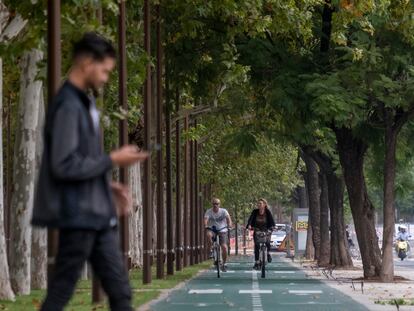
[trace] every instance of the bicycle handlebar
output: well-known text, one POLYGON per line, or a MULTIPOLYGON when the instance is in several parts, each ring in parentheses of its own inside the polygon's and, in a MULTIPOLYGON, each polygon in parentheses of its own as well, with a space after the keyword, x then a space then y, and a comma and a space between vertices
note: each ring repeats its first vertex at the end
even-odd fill
POLYGON ((253 230, 261 232, 265 232, 269 234, 273 232, 274 231, 273 228, 264 230, 260 229, 256 227, 254 227, 250 230, 253 230))
POLYGON ((224 227, 219 229, 218 229, 214 227, 205 227, 206 230, 209 230, 215 233, 217 233, 226 229, 231 229, 227 226, 224 227))

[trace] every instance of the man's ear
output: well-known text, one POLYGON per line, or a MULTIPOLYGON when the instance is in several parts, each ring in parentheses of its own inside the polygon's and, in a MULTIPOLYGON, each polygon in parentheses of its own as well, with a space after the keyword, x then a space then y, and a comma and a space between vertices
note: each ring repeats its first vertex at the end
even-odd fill
POLYGON ((79 63, 80 67, 84 69, 88 67, 94 63, 94 60, 91 58, 93 57, 85 56, 79 59, 79 63))

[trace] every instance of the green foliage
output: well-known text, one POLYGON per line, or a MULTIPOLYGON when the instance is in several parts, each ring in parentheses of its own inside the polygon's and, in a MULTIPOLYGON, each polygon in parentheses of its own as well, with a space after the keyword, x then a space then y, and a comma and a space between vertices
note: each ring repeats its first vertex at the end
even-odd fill
MULTIPOLYGON (((248 204, 260 196, 288 204, 292 189, 302 182, 298 172, 297 149, 303 146, 309 146, 329 156, 340 175, 335 135, 333 129, 343 127, 349 128, 370 146, 366 163, 366 173, 370 194, 374 195, 376 205, 381 206, 382 173, 384 149, 384 108, 391 109, 395 119, 414 107, 412 96, 414 89, 414 40, 412 35, 414 28, 414 5, 412 1, 369 0, 365 1, 332 1, 333 15, 331 46, 329 52, 320 52, 323 0, 261 0, 239 1, 166 0, 161 2, 161 17, 164 26, 163 45, 171 94, 178 90, 180 103, 180 116, 199 106, 209 106, 214 113, 198 116, 196 129, 192 127, 183 135, 182 140, 197 140, 202 143, 200 172, 203 183, 214 183, 216 195, 221 196, 227 204, 248 204)), ((142 86, 146 77, 146 64, 156 62, 152 55, 146 55, 143 46, 142 0, 127 0, 128 112, 119 108, 117 71, 113 76, 99 104, 104 113, 105 145, 107 151, 118 143, 118 120, 127 119, 132 132, 142 127, 142 86)), ((96 30, 117 41, 118 0, 70 0, 62 2, 62 37, 63 73, 69 69, 71 44, 85 31, 96 30), (102 9, 103 23, 98 20, 98 9, 102 9)), ((13 11, 18 12, 30 22, 24 32, 15 40, 0 47, 4 63, 5 98, 12 101, 13 109, 18 101, 19 68, 15 66, 24 51, 35 46, 45 51, 46 15, 46 0, 32 1, 18 1, 6 0, 6 5, 13 11)), ((414 157, 411 150, 413 125, 409 123, 401 132, 398 143, 397 164, 397 203, 407 206, 413 184, 412 166, 414 157)), ((45 66, 43 62, 41 78, 45 76, 45 66)), ((155 46, 155 30, 151 47, 155 46)))

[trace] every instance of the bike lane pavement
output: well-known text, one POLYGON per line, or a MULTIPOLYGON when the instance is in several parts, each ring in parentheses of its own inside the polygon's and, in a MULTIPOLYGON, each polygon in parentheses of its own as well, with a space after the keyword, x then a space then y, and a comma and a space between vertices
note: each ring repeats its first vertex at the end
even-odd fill
POLYGON ((273 262, 267 266, 267 272, 265 280, 261 278, 260 272, 252 270, 252 257, 242 257, 232 257, 228 265, 228 272, 221 274, 221 278, 217 278, 215 270, 211 268, 190 281, 180 288, 171 292, 168 297, 151 305, 150 310, 158 311, 217 310, 239 310, 268 311, 273 310, 294 311, 364 311, 369 310, 342 293, 317 280, 308 278, 304 272, 284 261, 278 256, 274 256, 273 262))

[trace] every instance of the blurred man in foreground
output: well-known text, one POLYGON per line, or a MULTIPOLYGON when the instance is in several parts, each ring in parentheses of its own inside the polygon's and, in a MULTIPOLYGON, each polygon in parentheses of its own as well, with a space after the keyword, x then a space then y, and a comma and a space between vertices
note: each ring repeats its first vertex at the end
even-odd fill
POLYGON ((59 241, 58 252, 52 277, 49 281, 47 295, 42 307, 41 311, 60 311, 67 304, 73 293, 85 262, 89 261, 94 271, 98 276, 109 299, 111 310, 120 311, 131 311, 131 289, 120 249, 117 227, 117 216, 126 214, 131 203, 130 195, 126 186, 111 182, 111 169, 115 166, 125 167, 146 159, 149 154, 140 151, 134 146, 125 146, 108 154, 102 152, 99 113, 96 107, 94 98, 89 93, 97 94, 108 80, 116 62, 116 52, 110 41, 95 33, 87 33, 73 47, 73 63, 67 79, 48 108, 44 133, 44 149, 37 188, 32 223, 37 226, 59 229, 59 241))

